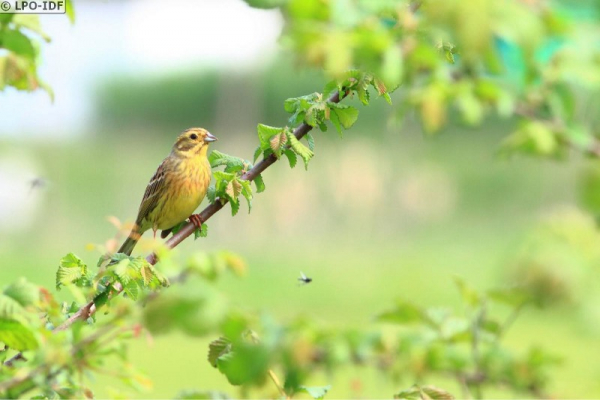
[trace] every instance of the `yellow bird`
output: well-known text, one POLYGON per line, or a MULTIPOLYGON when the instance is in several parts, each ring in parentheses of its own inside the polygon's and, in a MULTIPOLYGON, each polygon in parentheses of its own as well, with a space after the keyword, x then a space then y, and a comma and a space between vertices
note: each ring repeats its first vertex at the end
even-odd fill
POLYGON ((145 231, 152 229, 156 237, 156 230, 161 230, 161 237, 166 237, 175 226, 188 218, 200 229, 202 222, 199 214, 192 214, 204 199, 211 180, 211 168, 207 156, 208 144, 218 139, 203 128, 190 128, 183 132, 177 139, 169 156, 165 158, 148 184, 138 211, 136 222, 129 236, 117 252, 130 255, 138 240, 145 231))

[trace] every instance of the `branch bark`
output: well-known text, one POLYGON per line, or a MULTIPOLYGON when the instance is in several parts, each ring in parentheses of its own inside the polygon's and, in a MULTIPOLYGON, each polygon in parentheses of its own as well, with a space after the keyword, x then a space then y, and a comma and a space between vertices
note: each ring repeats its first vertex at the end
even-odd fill
MULTIPOLYGON (((91 300, 68 319, 54 329, 56 333, 67 329, 74 323, 79 320, 84 320, 88 318, 97 311, 96 305, 91 300)), ((251 181, 278 160, 273 154, 268 157, 264 158, 252 168, 243 175, 240 179, 251 181)), ((172 249, 178 245, 195 231, 195 225, 189 222, 168 240, 165 244, 167 248, 172 249)), ((223 208, 227 204, 227 200, 218 198, 215 202, 207 206, 200 214, 203 221, 206 221, 223 208)), ((312 130, 312 126, 303 123, 295 129, 293 133, 299 140, 312 130)), ((113 286, 114 291, 111 297, 118 296, 123 290, 121 284, 117 282, 113 286)), ((340 93, 336 92, 327 100, 338 104, 342 99, 340 93)), ((156 254, 152 253, 145 258, 153 266, 158 260, 156 254)))

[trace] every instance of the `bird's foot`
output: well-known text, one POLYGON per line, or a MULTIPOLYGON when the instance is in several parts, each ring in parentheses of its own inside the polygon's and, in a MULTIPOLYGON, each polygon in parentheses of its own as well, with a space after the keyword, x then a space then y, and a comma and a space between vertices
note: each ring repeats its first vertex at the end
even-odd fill
POLYGON ((204 222, 200 214, 193 214, 189 217, 189 221, 192 223, 193 223, 196 228, 201 229, 202 223, 204 222))

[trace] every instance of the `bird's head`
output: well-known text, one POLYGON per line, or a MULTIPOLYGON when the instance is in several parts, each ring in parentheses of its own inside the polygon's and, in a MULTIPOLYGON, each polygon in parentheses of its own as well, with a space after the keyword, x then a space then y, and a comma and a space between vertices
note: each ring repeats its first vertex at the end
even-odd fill
POLYGON ((182 157, 192 157, 200 155, 206 155, 209 143, 217 140, 217 138, 203 128, 189 128, 179 135, 173 147, 173 152, 182 157))

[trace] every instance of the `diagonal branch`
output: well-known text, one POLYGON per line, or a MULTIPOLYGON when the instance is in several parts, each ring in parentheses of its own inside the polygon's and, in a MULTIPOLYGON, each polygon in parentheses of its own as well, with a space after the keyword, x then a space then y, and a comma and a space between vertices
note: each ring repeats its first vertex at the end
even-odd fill
MULTIPOLYGON (((90 301, 60 325, 53 330, 59 332, 67 329, 78 320, 84 320, 88 318, 97 311, 96 306, 93 301, 90 301)), ((272 153, 269 157, 264 158, 252 168, 243 175, 240 179, 251 181, 253 180, 264 171, 278 160, 272 153)), ((196 227, 190 221, 175 234, 165 243, 167 248, 172 249, 178 245, 195 231, 196 227)), ((206 221, 223 208, 228 201, 225 199, 217 199, 215 202, 207 206, 200 214, 202 221, 206 221)), ((299 139, 305 136, 313 127, 304 122, 293 131, 294 135, 299 139)), ((122 285, 118 282, 113 285, 113 291, 111 298, 119 295, 123 290, 122 285)), ((334 103, 339 103, 342 99, 339 92, 336 92, 327 100, 334 103)), ((154 252, 146 257, 146 260, 153 265, 157 262, 157 257, 154 252)))

